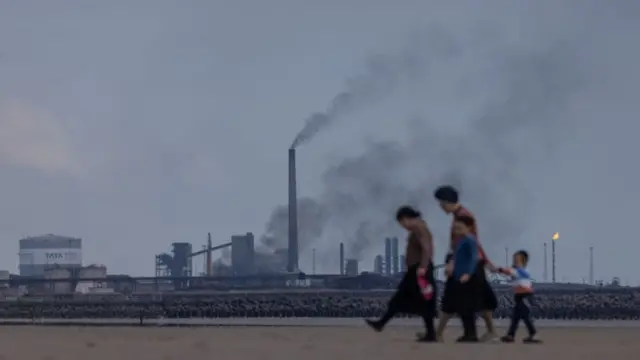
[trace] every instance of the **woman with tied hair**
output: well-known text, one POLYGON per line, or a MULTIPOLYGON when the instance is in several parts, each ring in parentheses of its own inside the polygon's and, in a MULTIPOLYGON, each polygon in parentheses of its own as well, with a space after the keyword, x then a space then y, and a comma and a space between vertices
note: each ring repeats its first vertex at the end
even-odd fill
MULTIPOLYGON (((435 189, 434 196, 438 201, 441 208, 445 213, 453 215, 455 221, 455 217, 468 217, 474 220, 474 225, 471 230, 476 239, 479 256, 477 273, 480 283, 482 316, 486 325, 487 333, 482 336, 481 340, 485 341, 498 339, 493 320, 493 313, 497 307, 497 298, 490 284, 486 278, 485 267, 494 273, 498 270, 489 260, 484 250, 479 241, 478 234, 477 223, 474 216, 470 211, 460 204, 458 191, 452 186, 445 185, 435 189)), ((445 286, 439 325, 437 332, 439 337, 443 333, 448 321, 454 315, 453 304, 456 300, 451 298, 453 295, 447 291, 445 286)), ((454 260, 453 252, 460 238, 453 233, 453 223, 449 250, 445 260, 447 272, 449 275, 454 265, 454 260)))
POLYGON ((409 206, 402 206, 396 213, 396 218, 400 225, 408 231, 408 236, 405 257, 407 269, 394 295, 389 302, 386 313, 378 320, 366 320, 367 324, 378 332, 382 331, 387 323, 398 313, 414 314, 423 318, 426 332, 417 339, 421 342, 432 342, 437 341, 434 324, 434 320, 436 313, 436 301, 437 291, 432 260, 433 252, 433 244, 432 235, 426 223, 422 218, 420 212, 409 206))

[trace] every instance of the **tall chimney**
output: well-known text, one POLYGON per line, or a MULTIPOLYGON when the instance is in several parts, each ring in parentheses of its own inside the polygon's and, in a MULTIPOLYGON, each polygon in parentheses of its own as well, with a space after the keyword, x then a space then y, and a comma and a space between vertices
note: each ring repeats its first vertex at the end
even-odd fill
POLYGON ((399 265, 399 241, 397 237, 393 237, 395 238, 391 238, 391 270, 393 274, 399 273, 400 272, 399 265))
POLYGON ((212 234, 208 233, 207 245, 206 260, 206 276, 212 276, 212 244, 211 235, 212 234))
POLYGON ((340 275, 344 275, 345 273, 345 267, 344 248, 344 244, 341 242, 339 245, 339 254, 340 272, 339 270, 340 275))
POLYGON ((392 273, 392 247, 391 238, 385 238, 385 256, 384 263, 385 275, 391 275, 392 273))
POLYGON ((296 170, 295 149, 290 148, 288 153, 289 167, 288 198, 288 216, 289 214, 288 223, 289 228, 288 231, 288 257, 287 272, 295 272, 299 270, 298 257, 298 234, 297 211, 297 197, 296 170))

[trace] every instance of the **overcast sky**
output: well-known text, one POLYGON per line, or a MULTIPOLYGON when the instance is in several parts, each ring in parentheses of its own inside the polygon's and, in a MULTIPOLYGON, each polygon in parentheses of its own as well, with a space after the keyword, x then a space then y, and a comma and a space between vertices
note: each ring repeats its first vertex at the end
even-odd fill
MULTIPOLYGON (((441 256, 450 219, 433 207, 430 191, 450 175, 463 186, 463 197, 480 219, 481 238, 496 262, 503 262, 505 249, 527 248, 532 254, 532 271, 542 277, 542 246, 556 230, 562 235, 557 248, 558 278, 576 281, 588 277, 589 247, 594 246, 596 278, 609 279, 616 275, 633 284, 640 284, 640 274, 628 271, 640 252, 637 233, 640 169, 637 164, 640 103, 640 3, 632 0, 598 1, 509 1, 255 0, 203 1, 180 0, 64 1, 0 0, 0 263, 3 269, 17 271, 18 238, 49 233, 82 237, 85 263, 104 263, 112 273, 153 274, 154 253, 168 251, 170 242, 187 241, 199 249, 211 231, 215 243, 227 242, 232 234, 252 232, 261 237, 274 206, 287 203, 287 149, 309 115, 327 109, 334 96, 350 87, 346 81, 366 72, 371 57, 378 54, 393 58, 400 54, 418 56, 419 66, 398 71, 403 80, 379 85, 380 94, 363 100, 298 149, 299 195, 324 200, 337 180, 327 180, 327 169, 371 151, 380 142, 400 144, 411 157, 403 161, 403 172, 381 177, 389 163, 373 164, 360 176, 382 178, 386 189, 406 183, 401 177, 414 176, 411 191, 423 183, 424 194, 413 202, 422 207, 437 237, 441 256), (481 169, 469 170, 476 153, 481 169)), ((323 253, 336 254, 341 232, 329 227, 314 243, 323 253)), ((370 268, 372 256, 382 251, 382 237, 365 244, 362 268, 370 268)), ((386 195, 384 217, 407 197, 386 195)), ((301 268, 309 270, 309 248, 301 257, 301 268)), ((388 235, 403 234, 395 227, 388 235)))

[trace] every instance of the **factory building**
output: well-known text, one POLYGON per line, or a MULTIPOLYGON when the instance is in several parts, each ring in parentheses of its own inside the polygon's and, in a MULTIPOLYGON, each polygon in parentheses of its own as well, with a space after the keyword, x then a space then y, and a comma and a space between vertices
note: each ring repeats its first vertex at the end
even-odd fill
POLYGON ((192 276, 193 269, 192 260, 192 252, 193 254, 192 244, 188 243, 184 243, 172 243, 173 251, 173 262, 171 270, 171 276, 192 276))
POLYGON ((55 280, 59 280, 66 279, 69 281, 59 281, 53 282, 46 284, 46 288, 45 291, 59 294, 64 293, 71 293, 73 288, 73 273, 71 269, 63 267, 57 267, 53 266, 46 269, 43 274, 46 279, 55 280))
POLYGON ((166 277, 171 276, 171 266, 173 262, 173 259, 171 255, 166 253, 162 253, 155 256, 155 277, 166 277))
POLYGON ((233 275, 247 275, 255 273, 255 258, 254 239, 254 235, 250 232, 243 235, 235 235, 231 237, 231 264, 233 275))
POLYGON ((392 270, 391 268, 392 258, 391 243, 391 239, 389 238, 385 238, 385 244, 384 265, 384 272, 386 275, 390 275, 392 270))
POLYGON ((177 242, 172 244, 172 254, 164 253, 156 255, 155 260, 156 265, 155 269, 157 277, 176 276, 192 276, 193 269, 192 252, 193 254, 192 244, 181 242, 177 242))
POLYGON ((24 238, 19 241, 19 272, 21 276, 37 276, 44 277, 48 269, 68 269, 71 271, 82 267, 82 239, 49 234, 41 236, 24 238))
POLYGON ((358 261, 357 259, 348 259, 346 260, 345 271, 347 276, 356 276, 359 274, 358 261))
MULTIPOLYGON (((184 242, 176 242, 172 244, 172 254, 162 253, 155 256, 155 272, 157 277, 173 276, 174 277, 191 277, 193 274, 193 263, 192 259, 193 255, 193 251, 192 244, 184 242)), ((181 289, 188 286, 188 281, 175 279, 173 285, 175 289, 181 289)))
POLYGON ((104 291, 113 291, 107 287, 107 268, 103 265, 89 265, 91 266, 76 268, 68 268, 60 266, 54 266, 46 269, 43 275, 45 279, 58 280, 58 281, 30 286, 31 290, 38 292, 61 294, 66 294, 75 292, 84 293, 93 293, 97 289, 104 289, 104 291), (94 279, 104 279, 104 281, 96 280, 94 279), (69 280, 67 281, 59 281, 61 280, 69 280))
POLYGON ((382 255, 377 255, 374 259, 374 266, 373 271, 374 273, 382 275, 383 273, 383 263, 384 261, 382 255))
POLYGON ((89 265, 91 266, 84 267, 79 270, 77 276, 78 281, 76 285, 75 291, 83 294, 99 292, 113 292, 113 289, 108 288, 107 279, 107 268, 103 265, 89 265), (95 280, 97 279, 104 279, 102 280, 95 280))

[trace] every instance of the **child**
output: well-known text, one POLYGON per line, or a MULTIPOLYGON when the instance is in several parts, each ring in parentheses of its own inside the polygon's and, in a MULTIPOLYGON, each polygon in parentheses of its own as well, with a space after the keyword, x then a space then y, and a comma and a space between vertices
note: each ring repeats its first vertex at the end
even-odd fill
POLYGON ((513 342, 520 320, 524 322, 529 334, 523 341, 525 343, 540 343, 541 341, 535 338, 536 332, 531 316, 531 305, 533 298, 532 278, 526 268, 529 258, 528 252, 521 250, 514 253, 513 258, 513 264, 512 268, 502 268, 498 269, 499 272, 511 278, 515 302, 510 326, 507 334, 501 338, 501 342, 509 343, 513 342))

